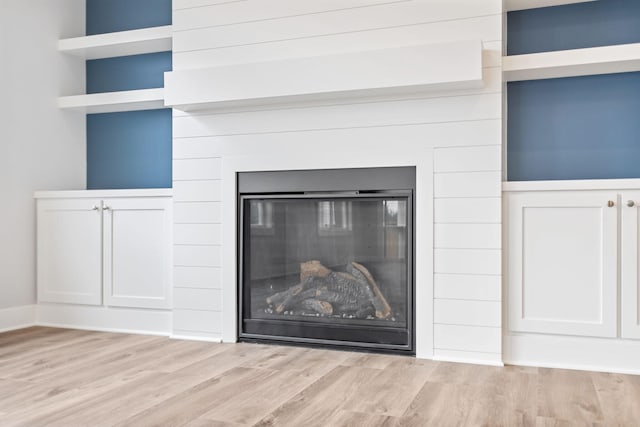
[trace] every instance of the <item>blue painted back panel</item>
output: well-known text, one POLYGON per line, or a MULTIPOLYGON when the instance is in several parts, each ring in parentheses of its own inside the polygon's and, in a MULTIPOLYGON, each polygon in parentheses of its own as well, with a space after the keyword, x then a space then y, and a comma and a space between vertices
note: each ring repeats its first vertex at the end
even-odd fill
POLYGON ((172 21, 172 9, 171 0, 86 0, 86 34, 90 35, 167 25, 171 25, 172 21))
POLYGON ((87 189, 154 188, 172 188, 172 109, 154 110, 98 114, 87 115, 87 189))
POLYGON ((598 1, 543 8, 509 12, 507 18, 508 28, 507 32, 508 54, 512 55, 550 51, 632 43, 640 43, 640 0, 598 0, 598 1))
POLYGON ((640 178, 640 72, 630 73, 508 83, 508 179, 514 181, 526 180, 640 178))
POLYGON ((86 93, 93 93, 154 88, 160 88, 164 86, 164 72, 172 70, 172 53, 169 51, 154 53, 92 60, 86 61, 86 93))

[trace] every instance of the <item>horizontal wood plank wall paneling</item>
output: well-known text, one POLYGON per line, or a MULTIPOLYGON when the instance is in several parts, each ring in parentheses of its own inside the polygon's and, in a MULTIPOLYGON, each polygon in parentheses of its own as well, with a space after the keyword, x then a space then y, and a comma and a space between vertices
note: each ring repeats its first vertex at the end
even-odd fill
MULTIPOLYGON (((229 65, 308 56, 311 51, 318 55, 354 52, 375 49, 391 48, 422 43, 441 43, 459 39, 460 33, 472 35, 484 41, 486 49, 492 48, 484 53, 486 57, 502 57, 502 50, 500 36, 500 16, 494 15, 484 17, 472 18, 467 20, 420 23, 397 27, 389 27, 366 31, 333 34, 310 38, 294 38, 229 47, 224 46, 217 48, 180 51, 176 50, 175 43, 181 44, 182 33, 178 32, 174 33, 174 70, 213 67, 229 65), (498 43, 495 47, 491 47, 494 43, 498 43)), ((500 65, 499 61, 490 63, 485 60, 485 66, 500 65)))
POLYGON ((501 364, 500 314, 501 294, 500 229, 502 101, 501 67, 502 45, 502 1, 396 1, 358 0, 317 2, 309 0, 274 0, 268 5, 260 1, 174 0, 174 36, 173 69, 178 71, 381 49, 460 40, 483 40, 483 87, 475 89, 372 97, 355 102, 348 99, 292 105, 231 109, 222 113, 207 110, 190 113, 174 110, 174 187, 176 234, 182 243, 175 246, 175 286, 181 306, 174 314, 174 335, 206 339, 221 338, 223 317, 216 307, 196 301, 199 294, 184 289, 223 291, 219 258, 225 245, 200 245, 214 241, 200 236, 215 233, 214 228, 188 227, 200 224, 219 225, 221 230, 234 225, 221 223, 221 188, 226 184, 219 179, 227 158, 251 156, 301 155, 321 146, 323 151, 340 153, 342 146, 361 145, 364 157, 368 148, 379 150, 398 141, 418 147, 435 147, 433 180, 419 177, 418 185, 433 185, 435 223, 435 267, 436 323, 434 329, 434 356, 438 358, 501 364))

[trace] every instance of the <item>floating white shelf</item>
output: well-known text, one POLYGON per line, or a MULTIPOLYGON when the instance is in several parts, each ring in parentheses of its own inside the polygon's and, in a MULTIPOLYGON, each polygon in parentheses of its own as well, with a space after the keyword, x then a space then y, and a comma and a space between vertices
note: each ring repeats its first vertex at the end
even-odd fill
POLYGON ((482 43, 478 40, 413 46, 301 58, 191 70, 181 70, 165 73, 166 105, 181 110, 213 109, 222 110, 230 108, 325 100, 392 95, 425 91, 451 91, 482 87, 482 43))
POLYGON ((164 101, 164 88, 158 88, 156 89, 149 89, 126 91, 112 92, 80 95, 59 97, 58 102, 59 108, 82 111, 89 114, 98 113, 144 110, 165 108, 164 101))
POLYGON ((562 5, 586 2, 594 1, 596 0, 505 0, 504 5, 505 11, 511 11, 527 9, 540 8, 554 6, 558 6, 562 5))
POLYGON ((503 77, 505 81, 519 81, 602 74, 618 73, 640 71, 640 43, 550 52, 531 54, 507 56, 503 57, 503 77))
POLYGON ((168 51, 172 49, 172 25, 94 35, 59 40, 58 45, 59 51, 90 60, 91 59, 105 58, 168 51))

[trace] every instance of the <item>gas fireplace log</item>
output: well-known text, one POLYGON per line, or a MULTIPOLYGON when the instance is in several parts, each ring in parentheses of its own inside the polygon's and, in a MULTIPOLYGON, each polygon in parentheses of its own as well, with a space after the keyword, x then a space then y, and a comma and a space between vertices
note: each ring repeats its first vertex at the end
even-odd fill
POLYGON ((333 306, 328 302, 312 298, 302 300, 301 305, 303 309, 304 309, 313 311, 322 315, 328 316, 333 314, 333 306))
POLYGON ((316 277, 325 278, 332 272, 328 268, 323 265, 317 260, 312 260, 300 264, 300 282, 304 283, 307 278, 312 277, 316 277))
POLYGON ((371 273, 362 265, 356 262, 350 264, 354 267, 351 272, 355 277, 358 273, 363 276, 371 287, 375 295, 375 297, 372 302, 376 310, 376 318, 388 319, 391 315, 391 309, 386 299, 381 292, 371 273))
POLYGON ((347 272, 335 272, 325 267, 317 260, 301 263, 301 282, 284 291, 269 296, 265 301, 270 305, 275 307, 275 312, 281 314, 287 311, 294 311, 299 310, 317 313, 323 315, 339 314, 362 318, 373 315, 378 318, 385 319, 390 317, 392 311, 369 271, 362 265, 354 262, 347 266, 347 272))

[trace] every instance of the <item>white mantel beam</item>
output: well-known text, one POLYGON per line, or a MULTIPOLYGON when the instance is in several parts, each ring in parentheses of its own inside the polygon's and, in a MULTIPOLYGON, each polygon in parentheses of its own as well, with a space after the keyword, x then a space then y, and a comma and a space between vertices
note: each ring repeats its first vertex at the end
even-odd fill
POLYGON ((423 45, 301 58, 202 69, 182 70, 165 73, 165 104, 176 109, 187 110, 210 109, 221 110, 229 108, 322 100, 351 98, 432 91, 457 90, 482 87, 482 43, 478 40, 437 44, 423 45))

